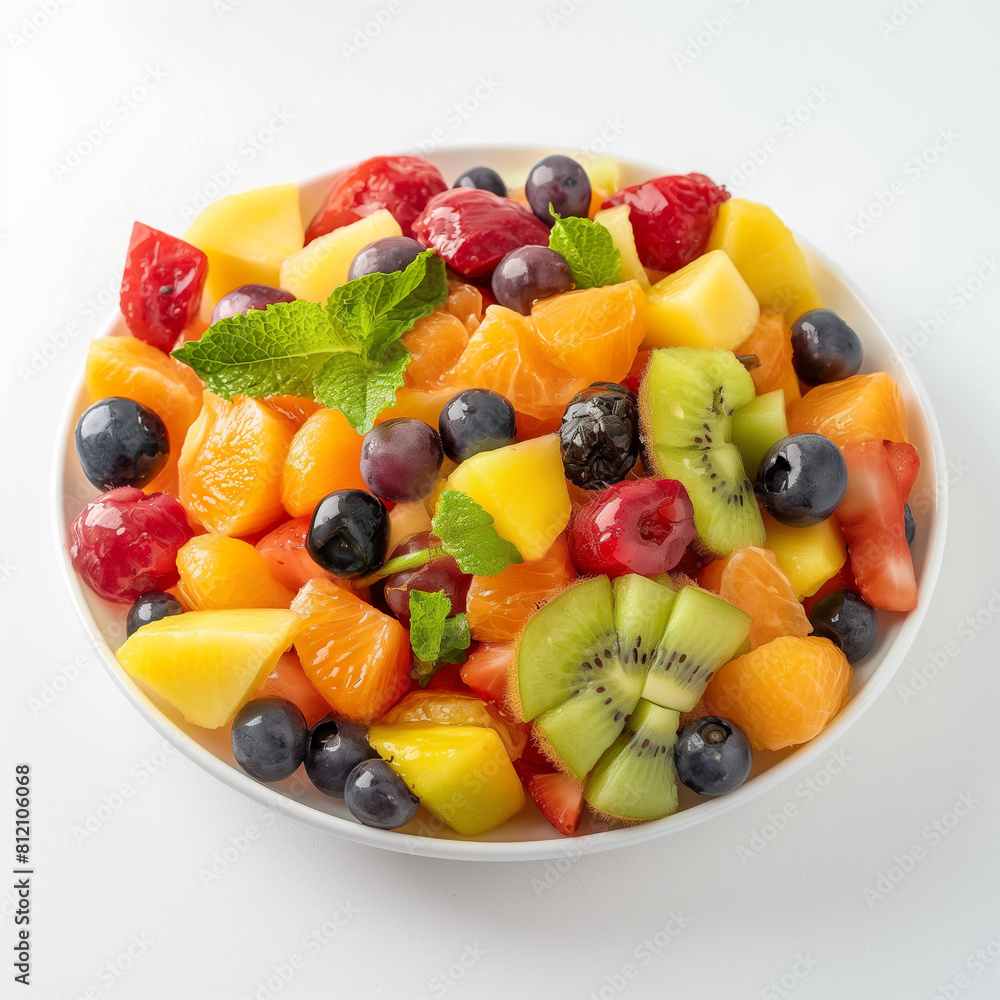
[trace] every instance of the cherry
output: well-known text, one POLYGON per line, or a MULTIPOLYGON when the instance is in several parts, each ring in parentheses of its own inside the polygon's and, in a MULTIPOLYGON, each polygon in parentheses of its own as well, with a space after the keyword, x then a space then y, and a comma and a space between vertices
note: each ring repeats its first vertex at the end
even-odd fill
POLYGON ((600 493, 594 500, 577 511, 569 525, 567 540, 573 561, 580 572, 586 574, 606 574, 613 577, 629 573, 652 576, 672 570, 682 558, 688 545, 695 537, 694 511, 686 489, 680 481, 665 479, 636 479, 619 483, 600 493))
POLYGON ((139 488, 123 487, 101 495, 90 502, 72 523, 70 530, 70 555, 73 566, 91 590, 107 600, 119 603, 132 603, 139 597, 152 591, 164 591, 178 582, 176 559, 178 550, 193 534, 182 505, 167 493, 144 494, 139 488))

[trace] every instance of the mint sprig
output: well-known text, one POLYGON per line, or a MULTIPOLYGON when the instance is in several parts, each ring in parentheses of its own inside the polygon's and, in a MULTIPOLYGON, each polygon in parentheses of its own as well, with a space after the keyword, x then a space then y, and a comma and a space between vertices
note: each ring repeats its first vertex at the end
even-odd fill
POLYGON ((419 320, 444 304, 448 293, 445 263, 430 251, 423 252, 403 272, 369 274, 336 287, 324 304, 298 300, 223 319, 212 325, 199 341, 189 341, 172 354, 196 372, 209 390, 230 400, 235 393, 256 397, 277 394, 290 394, 319 400, 324 406, 340 410, 359 434, 370 430, 380 412, 393 403, 411 355, 398 341, 419 320))
POLYGON ((561 254, 569 265, 575 285, 579 288, 599 287, 619 283, 622 275, 621 254, 615 246, 610 231, 602 225, 585 218, 555 216, 555 222, 550 233, 549 248, 561 254))
POLYGON ((431 592, 412 590, 409 594, 410 628, 410 642, 416 662, 416 674, 423 687, 437 669, 447 663, 462 663, 466 658, 466 651, 472 642, 466 615, 462 613, 451 615, 451 601, 443 591, 431 592))
POLYGON ((462 572, 482 576, 495 576, 512 564, 523 562, 523 558, 513 544, 499 535, 495 529, 493 517, 471 497, 459 490, 447 489, 440 496, 436 512, 432 520, 432 532, 440 540, 442 549, 454 558, 462 572))

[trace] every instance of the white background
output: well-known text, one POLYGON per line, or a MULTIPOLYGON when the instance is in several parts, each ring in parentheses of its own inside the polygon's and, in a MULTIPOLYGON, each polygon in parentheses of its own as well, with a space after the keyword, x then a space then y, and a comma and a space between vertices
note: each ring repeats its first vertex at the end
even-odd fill
MULTIPOLYGON (((998 275, 998 5, 990 0, 872 2, 593 0, 487 3, 393 1, 394 14, 364 49, 344 50, 385 1, 281 4, 255 0, 132 2, 7 0, 2 7, 3 192, 0 220, 4 386, 0 560, 4 686, 0 727, 0 845, 12 835, 12 763, 25 759, 34 765, 34 983, 27 995, 47 998, 492 997, 876 998, 997 997, 1000 992, 998 866, 998 661, 997 396, 1000 290, 998 275), (79 378, 87 344, 110 316, 132 220, 180 233, 198 196, 305 177, 372 154, 413 148, 436 134, 446 144, 505 142, 587 148, 611 138, 608 152, 708 173, 741 194, 774 204, 783 218, 832 256, 869 296, 899 345, 910 343, 941 423, 950 462, 952 512, 945 566, 932 609, 898 681, 902 686, 935 655, 944 665, 918 695, 894 684, 836 748, 846 766, 822 764, 720 821, 649 845, 554 865, 471 865, 380 853, 269 815, 173 754, 126 703, 91 654, 55 567, 47 501, 50 457, 63 400, 79 378), (879 879, 917 846, 911 868, 877 898, 879 879), (71 153, 104 118, 110 126, 94 149, 77 160, 71 153), (779 812, 792 815, 771 841, 753 841, 779 812), (89 814, 112 802, 95 834, 80 835, 89 814), (897 181, 891 205, 861 214, 897 181)), ((0 996, 13 995, 11 894, 0 887, 0 996)))

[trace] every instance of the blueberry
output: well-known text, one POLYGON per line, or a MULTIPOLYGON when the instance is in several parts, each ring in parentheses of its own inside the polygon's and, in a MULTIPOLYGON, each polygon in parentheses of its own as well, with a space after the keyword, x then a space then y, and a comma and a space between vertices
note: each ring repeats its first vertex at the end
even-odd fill
POLYGON ((558 215, 564 217, 584 217, 588 214, 591 198, 591 184, 584 168, 576 161, 564 155, 550 155, 537 162, 530 170, 525 186, 525 196, 534 214, 542 221, 549 225, 554 224, 554 218, 549 209, 550 203, 558 215))
POLYGON ((566 259, 556 251, 543 246, 529 245, 509 251, 500 261, 493 273, 491 281, 492 290, 499 303, 524 315, 530 314, 533 303, 537 300, 570 290, 573 286, 573 277, 566 259))
POLYGON ((328 716, 316 724, 310 734, 305 760, 305 767, 307 775, 318 790, 331 797, 343 798, 347 779, 351 772, 363 761, 377 758, 378 754, 368 744, 365 727, 328 716))
POLYGON ((385 760, 373 759, 358 764, 350 774, 347 780, 344 797, 350 811, 362 824, 383 829, 396 829, 413 820, 420 802, 385 760))
POLYGON ((511 443, 516 435, 515 412, 510 402, 497 392, 481 389, 468 389, 450 398, 441 411, 439 422, 439 430, 445 454, 454 461, 459 463, 478 453, 499 448, 511 443))
POLYGON ((507 197, 507 188, 499 174, 491 168, 484 166, 477 166, 466 171, 455 181, 453 188, 474 188, 489 191, 501 197, 507 197))
POLYGON ((863 356, 861 341, 853 329, 838 315, 830 309, 820 308, 807 311, 798 317, 792 325, 793 365, 798 376, 807 385, 813 386, 844 379, 857 374, 861 367, 863 356))
POLYGON ((635 395, 622 385, 603 383, 595 383, 572 398, 565 409, 560 430, 561 453, 566 477, 577 486, 590 490, 600 490, 625 479, 637 463, 640 448, 638 404, 635 395))
POLYGON ((701 795, 716 796, 730 792, 743 784, 749 775, 752 764, 752 747, 745 733, 731 721, 714 715, 691 721, 680 733, 674 751, 678 777, 689 788, 701 795))
POLYGON ((306 549, 317 564, 336 576, 347 578, 371 572, 384 561, 389 541, 390 525, 386 505, 377 497, 360 489, 344 489, 329 494, 318 503, 313 513, 306 539, 306 549))
POLYGON ((401 236, 390 236, 377 240, 361 249, 351 262, 347 276, 349 280, 373 273, 391 273, 405 270, 425 248, 412 238, 401 236))
POLYGON ((908 545, 912 546, 916 533, 916 524, 911 510, 907 502, 904 506, 904 525, 905 535, 908 545))
POLYGON ((239 766, 254 778, 264 782, 279 781, 293 774, 305 757, 308 740, 308 732, 302 712, 296 705, 282 698, 265 697, 250 701, 239 711, 233 723, 231 736, 233 753, 239 766))
POLYGON ((142 626, 169 616, 177 615, 183 613, 183 608, 177 599, 168 593, 160 592, 150 592, 139 597, 130 608, 126 618, 126 635, 130 636, 142 626))
POLYGON ((127 486, 142 487, 152 480, 166 462, 169 451, 169 441, 166 427, 158 415, 138 402, 122 397, 108 397, 93 404, 81 415, 77 423, 74 436, 76 451, 86 478, 98 489, 105 491, 127 486))
POLYGON ((826 436, 810 433, 784 437, 770 447, 761 460, 757 474, 757 491, 768 513, 782 524, 794 527, 805 527, 817 524, 832 515, 844 497, 848 481, 846 463, 840 450, 826 436))
POLYGON ((815 636, 831 639, 843 652, 852 665, 869 653, 877 638, 878 623, 876 610, 854 592, 841 590, 826 595, 814 604, 809 619, 815 636))

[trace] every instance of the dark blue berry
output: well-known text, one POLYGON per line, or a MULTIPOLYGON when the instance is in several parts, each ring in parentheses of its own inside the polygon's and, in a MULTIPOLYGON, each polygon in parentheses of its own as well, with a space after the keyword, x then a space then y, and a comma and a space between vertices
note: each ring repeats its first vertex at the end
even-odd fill
POLYGON ((512 250, 503 257, 492 274, 491 285, 494 294, 500 304, 524 315, 530 314, 534 301, 570 290, 573 286, 573 277, 567 261, 562 255, 548 247, 529 245, 512 250))
POLYGON ((308 740, 308 732, 304 718, 299 708, 291 702, 281 698, 264 697, 250 701, 238 712, 232 727, 232 749, 237 762, 242 769, 258 780, 266 782, 280 781, 294 773, 305 757, 308 740))
POLYGON ((166 462, 169 451, 169 441, 166 427, 158 415, 138 402, 122 397, 108 397, 93 404, 79 417, 74 434, 76 451, 86 478, 98 489, 106 491, 126 486, 142 487, 152 480, 166 462))
POLYGON ((516 436, 515 411, 510 402, 498 393, 483 389, 468 389, 452 397, 442 409, 439 420, 439 430, 444 452, 450 459, 459 463, 478 453, 493 450, 510 444, 516 436))
POLYGON ((843 499, 847 486, 847 466, 840 449, 823 435, 808 433, 784 437, 770 447, 761 460, 757 474, 757 491, 768 513, 778 521, 791 527, 805 527, 817 524, 831 515, 843 499))
POLYGON ((306 540, 307 551, 316 563, 334 575, 345 578, 362 575, 376 569, 384 561, 389 542, 390 526, 387 508, 379 498, 363 490, 345 489, 328 494, 317 505, 312 516, 306 540))
POLYGON ((907 502, 904 506, 904 525, 905 535, 908 545, 912 546, 916 533, 916 524, 911 510, 907 502))
POLYGON ((565 475, 574 484, 587 490, 599 490, 625 479, 637 463, 640 448, 638 404, 635 396, 623 385, 603 383, 595 383, 572 398, 565 410, 559 432, 565 475))
POLYGON ((860 339, 852 328, 838 315, 830 309, 821 308, 808 311, 797 318, 792 325, 793 365, 800 381, 812 386, 844 379, 859 373, 863 358, 863 351, 860 339))
POLYGON ((466 171, 455 181, 454 188, 474 188, 489 191, 501 197, 507 197, 507 188, 499 174, 491 168, 484 166, 477 166, 466 171))
POLYGON ((327 717, 316 724, 311 732, 305 758, 305 767, 307 775, 318 790, 331 797, 343 798, 347 779, 351 772, 363 761, 377 758, 378 754, 369 746, 365 728, 355 723, 327 717))
POLYGON ((826 595, 816 602, 809 616, 815 636, 831 639, 842 651, 852 665, 868 654, 876 642, 878 629, 877 612, 855 592, 841 590, 826 595))
POLYGON ((576 161, 569 157, 557 154, 548 156, 537 162, 530 170, 525 186, 525 196, 534 214, 549 226, 555 222, 549 206, 561 217, 584 217, 588 214, 591 198, 591 184, 584 168, 576 161))
POLYGON ((391 273, 405 270, 425 248, 412 238, 401 236, 391 236, 377 240, 361 249, 353 259, 348 271, 348 280, 374 273, 391 273))
POLYGON ((735 723, 720 717, 708 716, 691 721, 680 732, 674 751, 678 777, 686 786, 701 795, 716 796, 730 792, 743 784, 749 775, 752 764, 752 748, 747 736, 735 723))
POLYGON ((183 613, 183 608, 177 599, 168 593, 160 592, 150 592, 138 598, 129 610, 126 620, 126 635, 130 636, 141 627, 152 622, 171 616, 183 613))
POLYGON ((382 829, 396 829, 411 821, 415 815, 420 802, 385 760, 373 759, 360 763, 350 774, 347 780, 344 797, 347 805, 353 816, 365 825, 382 829))

